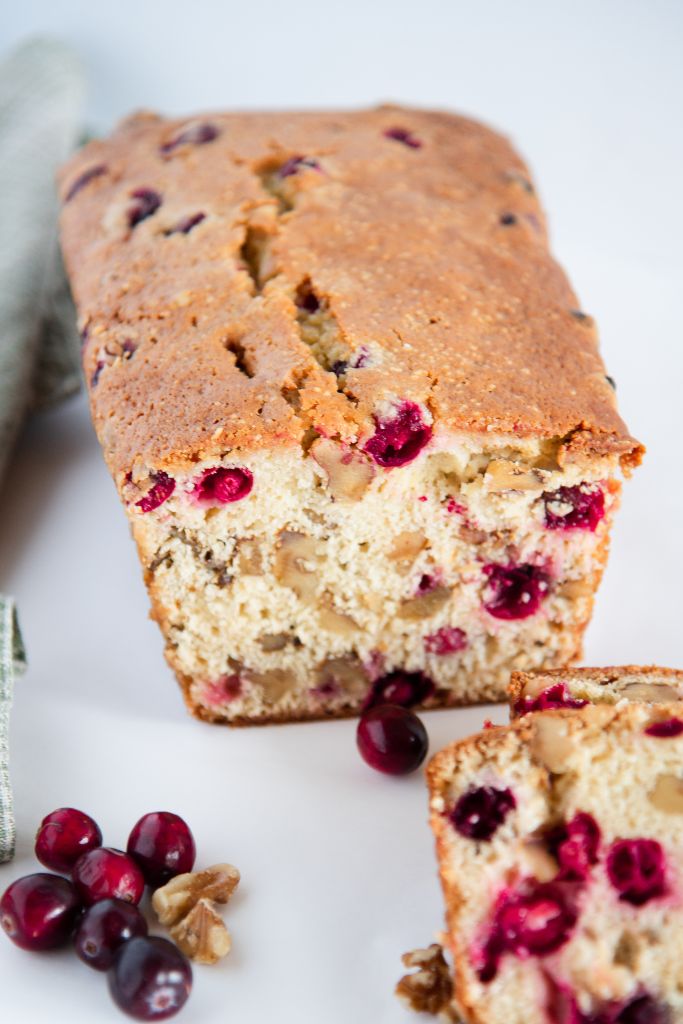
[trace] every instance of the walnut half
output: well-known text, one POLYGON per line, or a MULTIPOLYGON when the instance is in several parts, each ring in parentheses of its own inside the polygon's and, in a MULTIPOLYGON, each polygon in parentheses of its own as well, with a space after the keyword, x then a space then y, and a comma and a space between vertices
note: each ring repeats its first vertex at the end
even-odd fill
POLYGON ((170 934, 178 947, 184 954, 197 963, 211 965, 227 955, 231 948, 231 939, 227 928, 211 901, 202 898, 178 924, 170 928, 170 934))
POLYGON ((240 881, 240 872, 231 864, 218 864, 202 871, 187 873, 175 876, 165 885, 154 892, 152 899, 152 904, 161 924, 168 926, 176 924, 192 910, 202 898, 223 904, 227 903, 240 881))
POLYGON ((451 976, 441 945, 434 943, 425 949, 417 949, 404 954, 401 959, 405 966, 416 970, 403 976, 396 985, 395 993, 409 1008, 417 1012, 427 1013, 441 1016, 443 1020, 456 1024, 459 1020, 452 1005, 453 987, 451 976))

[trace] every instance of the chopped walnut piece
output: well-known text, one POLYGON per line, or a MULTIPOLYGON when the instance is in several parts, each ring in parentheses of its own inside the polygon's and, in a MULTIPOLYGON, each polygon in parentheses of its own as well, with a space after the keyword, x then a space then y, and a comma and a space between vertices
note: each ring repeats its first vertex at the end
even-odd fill
POLYGON ((334 500, 357 502, 363 497, 375 474, 374 466, 362 453, 339 445, 332 441, 320 438, 311 446, 311 455, 328 476, 328 487, 334 500))
POLYGON ((431 617, 450 600, 452 588, 444 586, 438 586, 433 589, 409 599, 402 601, 397 612, 398 617, 411 620, 431 617))
POLYGON ((441 945, 434 943, 425 949, 417 949, 404 954, 401 960, 406 967, 419 969, 403 976, 396 985, 395 994, 412 1010, 441 1016, 443 1020, 456 1024, 459 1020, 451 1003, 453 996, 453 987, 450 973, 441 945))
POLYGON ((152 897, 152 904, 161 924, 169 926, 176 924, 192 910, 201 899, 210 900, 223 904, 228 902, 240 879, 240 872, 231 864, 218 864, 201 871, 186 873, 174 877, 165 885, 155 891, 152 897))
POLYGON ((526 490, 539 491, 543 490, 544 484, 542 479, 538 473, 519 464, 506 460, 492 460, 487 467, 484 479, 486 487, 489 492, 499 492, 507 490, 526 490))
POLYGON ((274 568, 274 575, 282 584, 292 589, 303 602, 312 604, 318 587, 316 572, 316 545, 313 538, 297 532, 284 530, 280 534, 279 545, 275 555, 274 568))
POLYGON ((170 934, 181 952, 197 963, 211 965, 227 955, 231 948, 231 939, 227 928, 210 900, 201 897, 197 903, 181 921, 170 929, 170 934))

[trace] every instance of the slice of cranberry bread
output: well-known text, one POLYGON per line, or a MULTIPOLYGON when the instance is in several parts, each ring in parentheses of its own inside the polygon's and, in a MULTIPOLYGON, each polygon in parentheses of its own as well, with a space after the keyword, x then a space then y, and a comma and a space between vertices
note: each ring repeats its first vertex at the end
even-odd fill
POLYGON ((599 668, 568 668, 530 672, 513 672, 508 690, 512 718, 534 711, 562 708, 579 708, 589 704, 615 704, 622 700, 652 703, 663 703, 683 700, 683 671, 655 666, 612 666, 599 668))
POLYGON ((554 710, 521 718, 507 727, 491 729, 446 748, 428 766, 431 815, 447 912, 447 942, 453 957, 457 1003, 467 1024, 670 1024, 683 1020, 683 702, 660 707, 635 703, 616 706, 586 706, 582 711, 554 710))
POLYGON ((347 113, 220 114, 179 121, 142 113, 78 153, 62 171, 62 241, 82 326, 84 364, 95 426, 135 535, 169 660, 195 713, 207 719, 247 722, 352 714, 377 699, 431 707, 503 697, 511 670, 566 664, 578 656, 605 558, 622 476, 642 455, 617 413, 614 391, 599 355, 595 329, 549 251, 543 215, 525 166, 506 140, 481 125, 450 114, 388 107, 347 113))

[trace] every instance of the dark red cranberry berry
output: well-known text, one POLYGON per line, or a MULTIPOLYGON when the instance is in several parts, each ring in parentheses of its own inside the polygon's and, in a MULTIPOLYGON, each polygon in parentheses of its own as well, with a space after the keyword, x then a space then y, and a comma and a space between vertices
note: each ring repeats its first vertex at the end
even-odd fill
POLYGON ((165 236, 169 236, 177 233, 187 234, 196 226, 206 219, 206 214, 202 212, 199 212, 182 218, 164 232, 165 236))
POLYGON ((563 487, 551 492, 546 492, 542 495, 545 506, 545 524, 548 529, 557 530, 581 529, 594 532, 599 522, 603 519, 605 512, 605 500, 603 491, 599 487, 587 485, 579 485, 568 487, 563 487))
POLYGON ((147 883, 154 887, 160 886, 176 875, 191 871, 194 864, 196 852, 194 839, 188 826, 182 818, 172 812, 152 812, 141 817, 131 831, 127 846, 127 852, 138 863, 142 870, 147 883))
POLYGON ((409 673, 401 670, 397 670, 380 677, 373 684, 365 705, 366 709, 383 704, 393 704, 405 707, 412 707, 422 703, 434 693, 434 683, 425 674, 418 672, 409 673))
POLYGON ((536 697, 525 697, 518 700, 514 706, 515 712, 520 716, 528 713, 561 708, 579 709, 587 705, 588 701, 571 696, 565 683, 561 682, 549 687, 540 692, 536 697))
POLYGON ((282 179, 295 175, 301 170, 306 169, 321 170, 320 165, 317 160, 309 157, 301 156, 294 156, 289 159, 279 167, 277 174, 282 179))
POLYGON ((509 812, 516 807, 516 801, 510 789, 500 789, 488 786, 470 788, 459 798, 449 815, 452 825, 461 835, 474 840, 489 841, 505 820, 509 812))
POLYGON ((429 442, 432 436, 432 428, 423 421, 421 409, 416 403, 405 401, 398 408, 392 418, 383 421, 374 416, 376 428, 375 432, 363 449, 380 465, 386 468, 392 468, 405 465, 412 461, 429 442))
POLYGON ((589 813, 579 812, 565 825, 553 832, 549 838, 549 844, 559 862, 560 868, 559 878, 569 881, 583 881, 587 879, 592 866, 597 863, 601 839, 601 831, 595 819, 589 813))
POLYGON ((422 143, 410 130, 400 127, 395 127, 384 130, 383 134, 385 138, 402 143, 409 148, 416 149, 421 148, 422 143))
POLYGON ((617 841, 611 846, 607 854, 606 867, 610 881, 619 894, 619 899, 639 907, 652 899, 664 895, 666 888, 664 851, 657 840, 639 838, 617 841))
POLYGON ((405 708, 395 705, 383 705, 369 709, 363 714, 357 726, 357 745, 361 755, 368 765, 385 774, 402 775, 415 771, 423 762, 428 750, 428 737, 424 726, 418 717, 405 708))
POLYGON ((147 922, 137 907, 120 899, 105 899, 94 904, 87 909, 80 921, 74 939, 75 950, 80 959, 89 966, 100 971, 108 970, 113 964, 116 952, 122 944, 136 937, 147 935, 147 922))
POLYGON ((59 876, 46 873, 35 873, 18 879, 7 888, 0 901, 0 926, 16 945, 26 950, 37 951, 55 948, 66 943, 72 933, 81 905, 75 889, 71 882, 59 876))
POLYGON ((508 952, 520 957, 531 956, 543 957, 552 954, 568 941, 578 918, 571 896, 570 887, 553 882, 544 883, 528 880, 522 884, 519 891, 502 893, 495 910, 492 928, 482 953, 482 960, 478 973, 481 982, 489 982, 496 976, 500 959, 504 953, 508 952))
POLYGON ((631 1001, 616 1017, 615 1024, 672 1024, 673 1018, 669 1007, 655 1000, 652 996, 644 994, 631 1001))
POLYGON ((488 578, 487 596, 484 605, 485 610, 495 618, 507 620, 520 620, 531 616, 537 612, 549 589, 549 577, 547 573, 536 566, 529 564, 503 566, 496 564, 489 564, 484 567, 483 571, 488 578))
POLYGON ((510 212, 506 212, 501 215, 499 219, 499 223, 503 226, 512 226, 517 224, 518 219, 515 214, 510 212))
POLYGON ((106 173, 108 169, 106 165, 101 164, 90 167, 83 172, 73 181, 66 194, 64 200, 65 203, 73 199, 87 184, 106 173))
POLYGON ((46 867, 57 872, 69 873, 77 859, 84 853, 102 845, 102 834, 96 822, 88 815, 81 811, 71 808, 60 808, 47 815, 42 821, 36 834, 35 849, 36 858, 46 867))
POLYGON ((173 494, 176 484, 175 480, 163 471, 157 471, 153 476, 154 483, 150 489, 144 497, 135 503, 142 513, 147 513, 154 510, 164 503, 173 494))
POLYGON ((646 735, 658 738, 675 738, 683 733, 683 721, 675 717, 652 723, 645 730, 646 735))
POLYGON ((186 1003, 192 987, 192 971, 189 962, 171 941, 159 937, 136 937, 121 946, 108 976, 109 988, 114 1001, 122 1011, 137 1020, 144 1021, 164 1020, 176 1014, 186 1003))
POLYGON ((467 646, 467 635, 463 630, 457 627, 442 627, 433 634, 425 636, 424 641, 425 650, 429 653, 439 656, 444 656, 464 650, 467 646))
POLYGON ((162 154, 167 155, 183 145, 202 145, 213 141, 219 136, 219 130, 215 125, 205 122, 199 122, 195 124, 190 125, 173 138, 160 147, 162 154))
POLYGON ((72 875, 76 889, 84 904, 89 905, 103 899, 116 898, 138 905, 143 894, 145 882, 141 869, 133 859, 122 851, 105 847, 101 847, 82 855, 74 866, 72 875))
POLYGON ((161 205, 161 196, 154 190, 147 188, 140 188, 131 192, 131 198, 135 201, 128 207, 128 224, 131 229, 135 228, 138 224, 153 215, 161 205))
POLYGON ((193 488, 193 493, 200 502, 215 504, 226 504, 236 502, 248 496, 253 487, 253 475, 247 468, 232 468, 218 467, 204 472, 193 488))

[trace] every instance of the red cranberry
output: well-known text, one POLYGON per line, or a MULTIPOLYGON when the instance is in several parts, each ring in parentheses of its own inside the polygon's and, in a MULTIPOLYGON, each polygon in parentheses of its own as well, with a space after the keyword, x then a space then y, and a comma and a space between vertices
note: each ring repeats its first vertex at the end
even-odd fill
POLYGON ((376 429, 374 434, 366 444, 364 450, 380 465, 386 468, 400 467, 411 462, 429 442, 432 436, 432 428, 423 421, 421 408, 413 402, 404 401, 399 407, 392 418, 385 420, 374 419, 376 429))
POLYGON ((439 656, 444 656, 464 650, 467 646, 467 635, 462 629, 455 627, 442 627, 436 633, 425 636, 424 641, 425 650, 429 653, 439 656))
POLYGON ((564 885, 553 882, 544 883, 528 880, 515 892, 502 894, 495 911, 492 929, 483 951, 482 963, 478 972, 481 981, 489 982, 496 976, 501 956, 506 952, 523 957, 529 955, 543 957, 556 951, 567 942, 576 923, 577 917, 568 888, 564 885))
POLYGON ((201 503, 226 504, 236 502, 248 496, 253 487, 253 475, 247 468, 232 468, 218 467, 204 472, 192 491, 201 503))
POLYGON ((177 233, 188 234, 193 228, 206 219, 206 214, 202 212, 199 212, 182 218, 164 232, 165 236, 169 236, 177 233))
POLYGON ((501 215, 499 219, 499 223, 503 226, 513 226, 517 224, 518 220, 517 216, 513 213, 507 212, 501 215))
POLYGON ((560 878, 570 881, 584 881, 588 877, 591 867, 597 862, 601 839, 600 829, 595 820, 589 813, 578 812, 567 824, 549 835, 549 844, 553 850, 560 866, 560 878))
POLYGON ((607 855, 606 865, 608 876, 613 886, 619 893, 619 899, 636 906, 640 906, 665 893, 665 860, 663 848, 656 840, 639 838, 617 841, 611 846, 607 855))
POLYGON ((416 149, 421 148, 422 143, 410 130, 400 127, 395 127, 384 130, 383 135, 387 138, 401 143, 409 148, 416 149))
POLYGON ((99 164, 91 167, 87 169, 73 181, 66 194, 64 200, 65 203, 73 199, 87 184, 106 173, 108 168, 103 164, 99 164))
POLYGON ((159 887, 176 875, 192 871, 196 853, 195 844, 191 831, 183 819, 171 812, 152 812, 141 817, 132 830, 127 845, 127 852, 141 867, 146 881, 150 886, 159 887))
POLYGON ((43 819, 36 835, 35 852, 37 859, 46 867, 57 872, 69 873, 77 859, 84 853, 101 845, 102 835, 98 826, 92 818, 83 812, 72 808, 61 808, 50 813, 43 819))
POLYGON ((372 708, 364 713, 357 726, 357 746, 362 757, 370 766, 383 773, 394 775, 407 774, 417 769, 424 761, 428 748, 428 738, 425 728, 420 719, 404 707, 393 705, 384 705, 372 708))
POLYGON ((73 885, 68 880, 56 875, 45 873, 36 873, 21 878, 11 884, 0 899, 0 925, 12 941, 21 948, 32 951, 52 949, 66 943, 73 930, 81 905, 73 885))
POLYGON ((673 1018, 668 1006, 658 1002, 652 997, 646 994, 636 998, 625 1007, 616 1018, 616 1024, 671 1024, 673 1018))
POLYGON ((658 738, 675 738, 683 733, 683 721, 675 717, 658 721, 648 726, 645 730, 646 735, 658 738))
POLYGON ((192 987, 192 971, 189 962, 171 941, 159 937, 136 937, 125 943, 120 948, 108 977, 110 992, 115 1003, 127 1014, 137 1020, 144 1021, 164 1020, 176 1014, 186 1003, 192 987))
POLYGON ((543 493, 543 500, 545 504, 545 524, 548 529, 582 529, 594 532, 599 522, 603 519, 605 512, 604 492, 598 487, 586 485, 578 485, 569 487, 561 487, 555 491, 543 493), (565 514, 557 510, 558 505, 572 506, 565 514))
POLYGON ((147 922, 137 907, 120 899, 105 899, 94 904, 86 910, 78 926, 74 940, 76 953, 84 963, 97 970, 108 970, 113 964, 116 952, 122 944, 132 938, 147 935, 147 922))
POLYGON ((449 818, 453 826, 461 835, 474 840, 489 841, 503 823, 509 812, 516 807, 516 801, 510 789, 499 789, 487 786, 469 788, 458 800, 450 813, 449 818))
POLYGON ((139 903, 144 891, 144 879, 141 869, 131 857, 121 851, 105 847, 93 850, 81 856, 74 866, 72 876, 78 893, 85 904, 89 905, 103 899, 116 898, 135 904, 139 903))
POLYGON ((528 713, 560 708, 578 709, 587 705, 588 701, 578 698, 573 698, 570 694, 565 683, 560 682, 545 689, 535 697, 525 697, 520 699, 515 703, 514 710, 520 716, 528 713))
POLYGON ((374 682, 364 708, 374 707, 383 704, 392 704, 407 707, 412 707, 423 702, 434 693, 434 685, 431 679, 419 672, 410 673, 398 670, 382 676, 374 682))
POLYGON ((163 471, 159 471, 153 474, 153 485, 144 497, 136 502, 136 507, 140 508, 141 512, 146 513, 154 510, 164 503, 173 493, 176 485, 175 480, 163 471))
POLYGON ((201 122, 189 126, 172 139, 164 144, 160 147, 162 154, 166 155, 172 152, 179 147, 185 145, 202 145, 213 141, 219 136, 219 130, 215 125, 205 122, 201 122))
POLYGON ((140 223, 154 214, 160 206, 162 201, 158 192, 148 188, 139 188, 131 192, 131 198, 135 201, 128 207, 128 223, 130 228, 133 229, 140 223))
POLYGON ((298 156, 294 156, 281 165, 277 173, 280 178, 286 178, 295 175, 301 170, 306 168, 321 171, 318 161, 310 157, 298 156))
POLYGON ((536 566, 529 564, 504 566, 495 564, 487 564, 483 570, 488 578, 488 595, 484 605, 485 610, 495 618, 507 620, 520 620, 531 616, 537 612, 549 589, 549 579, 548 574, 536 566))

